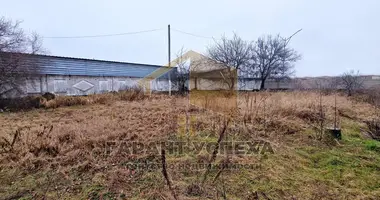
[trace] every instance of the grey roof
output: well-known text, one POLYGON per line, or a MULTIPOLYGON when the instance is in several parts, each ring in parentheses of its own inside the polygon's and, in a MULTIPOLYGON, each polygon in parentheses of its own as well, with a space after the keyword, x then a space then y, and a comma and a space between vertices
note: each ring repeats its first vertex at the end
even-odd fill
POLYGON ((0 56, 13 55, 17 55, 23 58, 25 64, 30 65, 36 65, 38 68, 39 74, 60 75, 75 75, 98 76, 121 76, 136 77, 141 78, 146 76, 161 68, 165 66, 156 65, 135 63, 123 62, 101 60, 78 58, 56 56, 29 54, 22 54, 6 53, 2 52, 0 56))

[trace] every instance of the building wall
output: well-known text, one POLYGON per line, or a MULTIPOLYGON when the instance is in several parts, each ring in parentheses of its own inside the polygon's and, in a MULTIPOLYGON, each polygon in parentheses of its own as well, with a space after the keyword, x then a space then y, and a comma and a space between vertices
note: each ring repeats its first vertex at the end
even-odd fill
MULTIPOLYGON (((194 77, 189 80, 190 84, 189 86, 190 90, 196 89, 196 86, 198 90, 227 90, 229 89, 228 84, 225 83, 224 80, 220 79, 215 79, 195 78, 194 77)), ((235 86, 239 89, 238 90, 244 91, 248 91, 257 90, 260 88, 260 83, 262 83, 258 80, 252 79, 239 79, 236 84, 235 86)))
MULTIPOLYGON (((344 89, 343 85, 340 82, 339 77, 330 77, 324 76, 326 77, 312 77, 298 78, 292 79, 291 88, 294 89, 316 89, 320 88, 331 89, 337 88, 338 89, 344 89)), ((360 83, 362 88, 365 89, 380 88, 380 76, 361 76, 359 80, 360 83)))
POLYGON ((199 90, 229 90, 229 86, 225 82, 223 79, 215 79, 197 78, 191 78, 190 81, 190 90, 196 89, 199 90))
MULTIPOLYGON (((107 92, 124 90, 128 88, 140 86, 138 82, 142 78, 124 77, 98 76, 73 76, 51 75, 45 75, 36 77, 26 80, 25 84, 22 88, 22 94, 12 94, 6 97, 14 97, 30 95, 42 94, 46 92, 53 93, 57 95, 86 95, 103 93, 107 92)), ((168 91, 169 87, 169 83, 168 79, 157 79, 150 81, 150 86, 153 91, 168 91)), ((141 88, 142 86, 144 90, 144 85, 142 83, 141 88)), ((172 87, 172 91, 176 89, 172 87)))
POLYGON ((211 79, 199 78, 197 79, 198 83, 198 90, 228 90, 229 88, 228 84, 226 84, 223 80, 217 79, 211 79))
POLYGON ((363 87, 368 88, 380 88, 380 76, 365 76, 363 82, 363 87))
MULTIPOLYGON (((101 76, 76 76, 54 75, 44 75, 26 80, 21 93, 12 93, 4 97, 17 97, 21 96, 42 94, 46 92, 50 92, 59 95, 86 95, 103 93, 107 92, 124 90, 128 88, 139 86, 138 82, 143 78, 123 77, 101 76)), ((195 84, 198 90, 225 90, 229 89, 227 84, 223 80, 217 79, 191 78, 189 82, 189 89, 195 89, 195 84)), ((297 85, 295 81, 282 81, 284 82, 267 81, 265 88, 270 89, 316 89, 315 80, 310 78, 306 80, 302 79, 303 83, 301 88, 297 88, 297 85)), ((164 78, 160 78, 150 81, 149 86, 152 91, 168 91, 171 84, 171 91, 178 90, 174 85, 169 83, 169 80, 164 78)), ((260 81, 255 79, 239 79, 237 85, 238 89, 247 91, 258 90, 260 87, 260 81)), ((365 88, 377 87, 380 88, 380 79, 369 77, 368 76, 364 82, 365 88)), ((321 81, 326 84, 328 81, 321 81)), ((143 83, 140 87, 144 87, 143 83)))
POLYGON ((238 86, 239 90, 244 91, 248 91, 259 90, 260 88, 261 81, 260 81, 256 79, 242 79, 242 78, 238 80, 238 86))

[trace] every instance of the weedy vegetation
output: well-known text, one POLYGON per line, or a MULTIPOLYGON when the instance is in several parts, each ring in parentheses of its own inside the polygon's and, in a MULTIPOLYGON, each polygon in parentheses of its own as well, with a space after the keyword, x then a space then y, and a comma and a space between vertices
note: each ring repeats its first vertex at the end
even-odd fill
POLYGON ((347 97, 343 94, 326 94, 311 91, 273 92, 248 92, 232 94, 214 92, 190 91, 190 97, 160 94, 145 95, 139 90, 75 97, 57 96, 53 98, 38 97, 40 105, 25 109, 10 109, 0 114, 0 199, 380 199, 380 141, 376 140, 379 128, 379 106, 370 101, 372 97, 358 96, 347 97), (145 144, 167 142, 205 142, 214 144, 200 151, 187 151, 180 153, 174 147, 166 146, 155 153, 147 152, 133 154, 127 153, 119 146, 107 148, 108 143, 121 141, 135 142, 145 144), (269 143, 272 151, 263 151, 264 146, 256 146, 257 153, 252 155, 224 154, 217 150, 227 141, 254 141, 255 139, 269 143), (323 128, 335 126, 337 117, 343 134, 342 140, 326 143, 323 128), (237 169, 229 168, 227 164, 245 164, 247 167, 237 169), (194 165, 205 167, 196 169, 180 168, 194 165), (150 163, 156 167, 140 168, 150 163), (214 168, 217 163, 222 167, 214 168))

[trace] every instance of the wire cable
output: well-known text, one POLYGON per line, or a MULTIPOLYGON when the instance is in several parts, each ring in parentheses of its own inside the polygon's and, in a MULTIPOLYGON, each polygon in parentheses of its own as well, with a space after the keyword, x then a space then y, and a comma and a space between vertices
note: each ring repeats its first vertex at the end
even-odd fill
POLYGON ((78 36, 58 36, 48 37, 44 37, 42 38, 51 39, 74 39, 87 38, 91 38, 108 37, 116 36, 131 35, 145 33, 159 31, 159 30, 163 30, 163 28, 159 28, 161 29, 155 29, 147 30, 132 32, 120 33, 112 34, 96 35, 78 36))
POLYGON ((180 33, 189 35, 200 38, 209 39, 213 39, 213 37, 211 37, 203 36, 187 32, 172 28, 172 30, 180 33))

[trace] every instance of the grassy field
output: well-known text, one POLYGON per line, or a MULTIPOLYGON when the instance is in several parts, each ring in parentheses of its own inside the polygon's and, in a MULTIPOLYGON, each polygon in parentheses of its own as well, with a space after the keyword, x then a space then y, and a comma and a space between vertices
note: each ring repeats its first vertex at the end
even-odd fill
POLYGON ((189 97, 158 95, 146 96, 139 94, 109 94, 86 97, 60 97, 43 103, 44 108, 25 111, 0 113, 0 199, 205 199, 380 199, 380 142, 372 139, 367 133, 368 129, 366 122, 379 119, 379 112, 373 105, 348 98, 342 95, 321 95, 315 92, 262 92, 231 94, 192 92, 189 97), (169 142, 177 144, 203 143, 215 145, 197 152, 192 149, 182 152, 172 146, 166 146, 165 157, 159 152, 151 151, 132 153, 127 153, 119 148, 108 148, 110 142, 120 143, 120 141, 136 144, 145 144, 169 142), (264 147, 259 145, 257 153, 248 155, 214 152, 215 146, 227 141, 237 141, 248 142, 257 140, 269 145, 269 151, 263 151, 264 147), (334 126, 335 118, 342 129, 342 140, 333 140, 319 129, 334 126), (209 168, 209 164, 244 164, 244 168, 209 168), (148 165, 156 167, 144 168, 138 167, 148 165), (200 167, 188 169, 189 165, 200 167), (338 104, 335 110, 335 98, 338 104))

